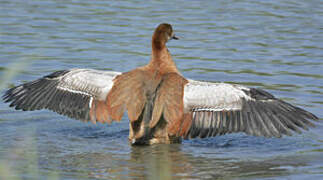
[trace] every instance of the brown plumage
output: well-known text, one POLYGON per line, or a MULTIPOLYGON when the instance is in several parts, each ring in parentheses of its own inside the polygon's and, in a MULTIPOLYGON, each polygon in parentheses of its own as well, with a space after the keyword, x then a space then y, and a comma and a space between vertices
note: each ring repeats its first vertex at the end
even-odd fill
POLYGON ((176 123, 182 121, 184 108, 183 102, 184 86, 188 81, 180 75, 176 67, 166 46, 167 41, 171 39, 177 39, 173 34, 172 27, 168 24, 161 24, 156 29, 152 38, 152 56, 149 64, 118 76, 114 80, 114 85, 109 93, 107 97, 107 107, 113 120, 120 120, 125 110, 127 110, 129 119, 131 124, 130 126, 131 132, 129 138, 133 143, 138 143, 142 144, 154 142, 155 143, 161 139, 165 143, 169 139, 168 135, 174 136, 181 125, 176 123), (163 131, 162 133, 160 130, 162 125, 163 131))
POLYGON ((267 92, 260 89, 250 88, 239 85, 234 85, 223 83, 216 83, 188 80, 181 76, 166 46, 167 42, 171 39, 179 39, 174 34, 171 25, 163 23, 157 27, 152 37, 152 52, 150 62, 146 65, 124 73, 83 69, 77 69, 58 71, 37 80, 20 85, 10 89, 4 94, 4 100, 17 109, 28 110, 48 109, 67 116, 84 121, 107 123, 114 121, 120 121, 126 110, 129 120, 129 141, 133 144, 176 143, 181 142, 181 137, 188 138, 201 137, 199 138, 211 137, 228 133, 241 132, 251 135, 270 137, 280 137, 284 135, 291 135, 291 131, 301 132, 299 128, 307 130, 309 126, 314 126, 310 120, 319 120, 316 116, 304 110, 276 98, 267 92))

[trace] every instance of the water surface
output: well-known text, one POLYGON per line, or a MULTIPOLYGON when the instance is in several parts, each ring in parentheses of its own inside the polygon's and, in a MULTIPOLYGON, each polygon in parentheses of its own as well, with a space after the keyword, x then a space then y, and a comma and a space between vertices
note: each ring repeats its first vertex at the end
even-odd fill
MULTIPOLYGON (((85 1, 77 0, 36 0, 32 1, 14 0, 0 2, 0 76, 6 88, 35 79, 57 70, 73 68, 88 68, 118 71, 128 71, 149 62, 151 34, 158 23, 167 22, 172 24, 176 34, 181 40, 168 42, 169 49, 180 70, 185 77, 198 80, 221 81, 265 89, 276 96, 314 113, 319 117, 323 118, 323 4, 318 0, 299 1, 283 0, 269 1, 193 1, 176 0, 167 2, 157 1, 134 1, 110 2, 102 0, 85 1), (13 79, 5 82, 2 78, 9 78, 7 70, 23 67, 13 79)), ((127 117, 120 123, 109 125, 95 125, 81 123, 45 110, 32 112, 15 111, 0 101, 0 177, 6 177, 28 179, 43 179, 48 177, 55 179, 264 179, 323 179, 323 146, 322 123, 317 123, 317 127, 300 135, 278 139, 247 136, 243 134, 235 134, 202 140, 189 140, 180 145, 157 145, 146 147, 132 147, 127 144, 128 128, 127 117)))

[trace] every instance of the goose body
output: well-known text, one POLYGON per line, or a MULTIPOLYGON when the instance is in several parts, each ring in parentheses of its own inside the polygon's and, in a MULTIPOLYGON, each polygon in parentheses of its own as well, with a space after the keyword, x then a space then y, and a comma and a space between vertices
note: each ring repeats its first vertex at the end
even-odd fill
POLYGON ((315 125, 310 121, 318 119, 315 115, 281 100, 263 90, 238 85, 223 83, 204 82, 186 79, 180 74, 166 46, 166 42, 171 39, 177 39, 174 35, 172 28, 169 24, 161 24, 156 28, 152 40, 152 55, 149 64, 125 73, 109 71, 103 71, 87 69, 74 69, 58 71, 33 81, 19 85, 8 90, 3 97, 6 102, 11 102, 10 106, 17 109, 30 110, 48 109, 68 117, 85 121, 108 123, 115 121, 120 121, 126 110, 129 120, 129 141, 133 144, 179 143, 182 138, 211 137, 228 133, 243 132, 250 135, 270 137, 280 137, 284 135, 292 135, 292 131, 300 133, 300 128, 306 129, 315 125))

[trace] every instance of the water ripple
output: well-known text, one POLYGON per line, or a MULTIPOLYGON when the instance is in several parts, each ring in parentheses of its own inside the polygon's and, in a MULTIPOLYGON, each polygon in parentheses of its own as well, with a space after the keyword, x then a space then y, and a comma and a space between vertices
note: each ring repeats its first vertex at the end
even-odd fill
MULTIPOLYGON (((27 61, 32 63, 23 69, 6 87, 11 87, 19 83, 29 81, 57 70, 73 68, 89 68, 119 71, 128 71, 149 61, 151 49, 150 41, 153 30, 161 21, 173 24, 176 35, 180 37, 180 41, 169 41, 168 47, 181 72, 188 78, 201 80, 226 82, 265 89, 278 97, 312 112, 323 118, 323 70, 322 2, 315 0, 301 1, 281 0, 271 1, 237 0, 215 1, 187 1, 183 0, 165 1, 113 1, 95 0, 91 1, 71 0, 37 0, 31 1, 3 0, 0 7, 0 72, 1 78, 13 63, 27 61)), ((247 136, 240 134, 224 136, 203 140, 199 139, 186 141, 181 145, 160 145, 145 147, 129 147, 127 138, 128 124, 126 116, 121 124, 103 125, 84 124, 47 111, 28 112, 14 111, 0 101, 0 180, 4 172, 11 172, 22 179, 49 179, 52 173, 57 173, 58 179, 234 179, 305 179, 319 179, 322 174, 322 140, 321 125, 301 135, 279 139, 268 139, 247 136), (38 177, 34 177, 37 173, 27 171, 26 166, 39 170, 38 177), (4 163, 9 170, 1 172, 4 163)))

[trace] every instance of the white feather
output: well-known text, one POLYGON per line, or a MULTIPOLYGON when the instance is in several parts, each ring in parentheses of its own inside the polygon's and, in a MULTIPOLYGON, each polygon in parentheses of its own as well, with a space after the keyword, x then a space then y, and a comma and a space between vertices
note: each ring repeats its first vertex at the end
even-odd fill
POLYGON ((113 80, 117 75, 121 74, 120 72, 104 71, 95 70, 87 69, 72 69, 72 70, 63 76, 62 76, 58 85, 58 88, 64 90, 71 92, 76 93, 87 95, 98 99, 99 100, 105 100, 108 93, 112 87, 113 85, 113 80))
POLYGON ((185 111, 212 111, 235 110, 240 110, 242 107, 242 98, 248 100, 252 99, 244 93, 241 89, 249 90, 249 88, 242 86, 223 83, 219 83, 203 82, 199 81, 189 80, 189 82, 184 88, 184 107, 185 111))

